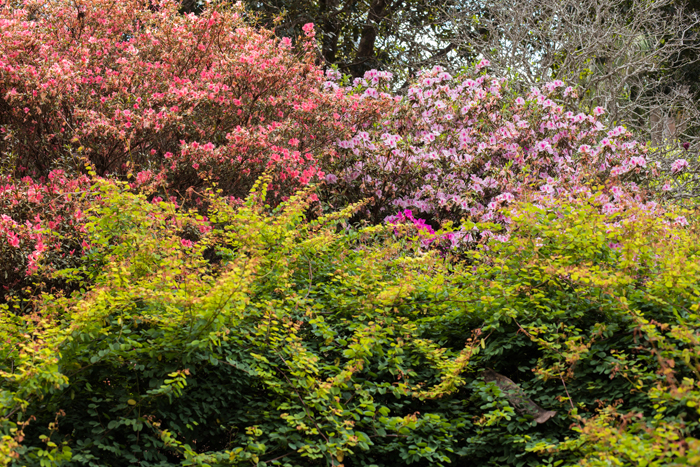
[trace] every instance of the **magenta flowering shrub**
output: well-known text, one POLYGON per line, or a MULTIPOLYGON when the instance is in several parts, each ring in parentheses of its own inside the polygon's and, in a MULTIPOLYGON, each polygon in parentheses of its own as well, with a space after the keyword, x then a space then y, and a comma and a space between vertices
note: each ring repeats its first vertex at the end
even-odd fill
POLYGON ((135 185, 165 185, 173 193, 215 184, 227 194, 242 197, 265 170, 273 174, 272 194, 280 198, 326 176, 318 161, 333 156, 332 141, 349 136, 351 127, 380 111, 378 103, 323 88, 324 74, 314 63, 314 28, 309 23, 295 48, 288 38, 278 40, 271 31, 256 29, 245 24, 241 5, 213 3, 199 16, 178 14, 179 1, 103 0, 25 0, 22 8, 0 7, 0 156, 15 160, 15 175, 44 176, 54 169, 81 170, 86 158, 100 175, 134 176, 135 185))
MULTIPOLYGON (((604 110, 596 107, 591 115, 568 110, 568 104, 576 95, 576 90, 559 81, 549 83, 524 95, 518 95, 506 80, 491 76, 482 69, 489 64, 482 61, 473 73, 453 77, 438 67, 422 75, 396 103, 393 110, 373 126, 364 126, 351 138, 337 142, 341 155, 327 171, 334 176, 326 178, 329 197, 355 199, 368 197, 374 199, 368 214, 375 222, 410 208, 416 216, 429 218, 434 224, 466 218, 474 221, 507 224, 508 220, 500 210, 515 200, 534 194, 534 198, 559 198, 590 190, 594 185, 602 187, 601 204, 607 213, 618 212, 627 201, 639 202, 644 201, 635 182, 646 170, 646 149, 631 138, 632 134, 623 127, 608 129, 601 120, 604 110)), ((373 71, 355 82, 355 92, 365 100, 376 100, 388 95, 388 77, 373 71)))
POLYGON ((0 180, 0 285, 0 303, 30 295, 39 290, 50 291, 53 286, 64 286, 64 282, 50 277, 55 270, 81 267, 84 263, 86 250, 90 247, 85 240, 86 211, 95 198, 88 176, 69 177, 62 171, 56 170, 49 173, 45 179, 35 181, 28 177, 17 180, 7 176, 0 180))

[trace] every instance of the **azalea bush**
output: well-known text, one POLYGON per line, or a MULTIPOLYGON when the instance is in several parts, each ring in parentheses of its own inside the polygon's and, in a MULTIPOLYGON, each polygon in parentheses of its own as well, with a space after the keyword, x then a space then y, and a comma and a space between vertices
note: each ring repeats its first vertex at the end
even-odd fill
POLYGON ((228 195, 245 196, 257 177, 266 170, 274 176, 271 192, 279 199, 326 175, 319 162, 333 155, 332 142, 350 136, 352 127, 382 111, 382 105, 323 88, 324 72, 315 65, 314 25, 308 24, 295 45, 288 38, 277 40, 272 32, 245 24, 243 7, 225 2, 212 3, 200 16, 178 14, 179 2, 131 0, 116 2, 108 0, 49 1, 29 0, 0 8, 0 110, 0 155, 9 161, 14 176, 40 177, 57 168, 71 173, 82 172, 86 160, 99 175, 132 176, 131 183, 143 187, 164 187, 169 197, 216 183, 228 195))
POLYGON ((89 247, 82 239, 82 211, 97 195, 88 193, 87 173, 129 181, 132 190, 148 193, 152 200, 174 200, 196 206, 201 201, 200 190, 216 184, 224 196, 244 197, 260 173, 271 173, 270 202, 278 203, 299 188, 324 178, 324 161, 334 157, 333 141, 351 135, 358 122, 370 121, 387 103, 364 101, 356 96, 324 89, 324 72, 314 64, 314 28, 308 24, 295 45, 288 39, 278 40, 271 32, 247 26, 241 6, 224 3, 211 4, 201 16, 179 15, 177 1, 152 2, 135 0, 115 2, 105 0, 59 1, 4 2, 0 12, 0 145, 2 188, 0 195, 0 300, 29 296, 55 287, 71 291, 66 274, 59 280, 51 276, 54 271, 74 267, 78 276, 84 277, 89 247))
MULTIPOLYGON (((376 222, 405 209, 411 209, 414 215, 428 217, 436 224, 468 218, 476 221, 508 224, 499 209, 531 192, 563 197, 589 190, 590 185, 602 185, 609 202, 603 204, 607 213, 623 209, 625 203, 643 201, 637 184, 642 178, 654 174, 646 159, 647 148, 635 142, 630 132, 622 126, 610 128, 605 125, 603 108, 595 108, 592 115, 573 111, 577 90, 559 81, 550 82, 523 95, 512 89, 510 81, 487 74, 488 61, 483 61, 470 71, 455 78, 438 67, 421 75, 408 89, 390 113, 375 124, 362 129, 350 139, 338 141, 340 155, 327 171, 329 199, 374 199, 367 213, 376 222)), ((363 79, 355 79, 353 91, 369 101, 382 98, 383 92, 388 92, 390 78, 385 73, 368 72, 363 79)), ((336 81, 329 81, 327 87, 343 89, 336 81)))
POLYGON ((207 220, 165 201, 154 203, 102 181, 99 190, 104 201, 90 212, 89 239, 106 263, 92 286, 70 298, 45 295, 34 314, 22 317, 3 311, 1 333, 3 463, 12 465, 79 464, 121 465, 136 461, 146 465, 445 465, 456 462, 483 465, 602 465, 611 462, 633 465, 641 459, 657 459, 657 465, 694 462, 698 454, 698 315, 700 296, 697 223, 679 226, 673 217, 650 215, 643 210, 625 212, 612 224, 592 196, 550 207, 519 203, 509 212, 514 228, 509 242, 492 241, 464 261, 424 251, 413 240, 422 229, 406 222, 357 230, 341 228, 362 204, 310 221, 305 216, 313 193, 302 193, 275 210, 265 207, 266 187, 259 184, 241 207, 212 197, 207 220), (528 406, 547 410, 547 418, 536 420, 528 406))
POLYGON ((21 311, 32 305, 24 300, 37 295, 42 291, 60 290, 71 291, 70 280, 84 276, 89 265, 86 256, 89 247, 85 233, 86 211, 95 199, 90 178, 86 176, 72 177, 59 169, 50 172, 46 178, 36 181, 28 177, 17 179, 5 175, 0 183, 0 287, 0 303, 10 303, 21 311), (54 273, 59 270, 63 271, 62 277, 57 277, 54 273))
POLYGON ((568 107, 577 91, 556 80, 520 96, 514 84, 488 74, 486 61, 456 78, 438 68, 422 74, 401 96, 392 91, 391 74, 373 70, 355 81, 315 64, 314 28, 308 24, 294 43, 245 24, 240 6, 215 1, 199 15, 180 15, 173 1, 35 0, 3 3, 0 13, 0 281, 0 465, 275 465, 286 466, 519 465, 694 465, 700 461, 700 235, 696 212, 657 203, 644 186, 665 193, 666 201, 694 184, 693 163, 682 154, 666 168, 622 126, 606 128, 603 108, 580 114, 568 107))

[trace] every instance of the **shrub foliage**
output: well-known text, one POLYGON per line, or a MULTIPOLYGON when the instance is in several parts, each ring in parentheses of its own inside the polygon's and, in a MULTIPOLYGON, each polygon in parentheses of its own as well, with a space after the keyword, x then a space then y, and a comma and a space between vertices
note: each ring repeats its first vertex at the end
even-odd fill
MULTIPOLYGON (((602 108, 583 115, 566 107, 577 91, 557 81, 520 96, 507 81, 486 74, 484 61, 474 71, 453 77, 438 69, 424 73, 401 96, 391 91, 389 73, 372 71, 353 82, 316 66, 313 24, 294 43, 245 24, 242 7, 215 1, 199 15, 179 15, 175 1, 28 0, 0 3, 0 286, 0 465, 228 465, 289 466, 510 465, 523 466, 694 465, 700 463, 700 236, 696 212, 656 204, 640 186, 659 169, 623 126, 606 128, 602 108)), ((651 183, 672 200, 691 179, 688 159, 678 158, 670 168, 675 178, 651 183)))
POLYGON ((446 262, 439 254, 423 252, 411 239, 416 232, 412 225, 337 229, 360 205, 308 222, 309 193, 299 195, 271 212, 264 205, 266 186, 259 185, 241 208, 212 197, 208 221, 163 202, 156 204, 102 182, 103 203, 90 214, 89 237, 108 265, 90 290, 69 298, 44 295, 38 313, 22 317, 4 314, 2 327, 3 421, 5 462, 34 466, 44 459, 80 464, 209 465, 447 465, 450 461, 498 465, 635 464, 652 456, 660 463, 688 463, 698 455, 698 315, 700 266, 698 232, 640 212, 629 213, 614 226, 588 198, 550 208, 521 203, 512 215, 517 227, 508 243, 495 240, 458 262, 446 262), (523 406, 526 399, 557 415, 541 424, 523 406), (485 377, 486 369, 508 378, 518 388, 515 393, 485 377))

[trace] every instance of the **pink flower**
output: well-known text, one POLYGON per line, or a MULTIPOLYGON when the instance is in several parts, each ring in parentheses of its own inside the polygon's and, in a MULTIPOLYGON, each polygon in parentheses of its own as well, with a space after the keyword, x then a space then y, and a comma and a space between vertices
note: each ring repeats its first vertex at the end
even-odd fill
POLYGON ((40 254, 44 252, 46 249, 46 247, 44 243, 43 244, 43 239, 39 239, 39 240, 35 246, 35 251, 40 254))
POLYGON ((538 152, 547 151, 551 150, 551 146, 549 142, 545 141, 541 141, 536 144, 536 148, 538 152))
POLYGON ((136 180, 138 184, 144 184, 148 182, 151 178, 153 173, 149 170, 145 171, 143 171, 138 173, 136 177, 136 180))
POLYGON ((605 112, 605 110, 601 107, 595 107, 593 110, 593 114, 597 116, 603 115, 605 112))
POLYGON ((688 223, 687 219, 683 216, 680 216, 676 217, 673 223, 676 225, 683 226, 687 226, 688 224, 688 223))
POLYGON ((638 156, 630 158, 630 164, 639 166, 640 167, 645 167, 646 165, 646 159, 642 156, 638 156))
POLYGON ((688 167, 688 161, 684 159, 678 159, 672 163, 671 169, 672 173, 677 173, 688 167))
POLYGON ((478 70, 480 70, 483 68, 490 66, 490 61, 486 59, 482 59, 476 66, 475 68, 478 70))
POLYGON ((193 246, 193 242, 189 240, 185 239, 181 239, 181 244, 186 248, 190 248, 193 246))
POLYGON ((16 248, 18 248, 20 243, 19 239, 15 233, 11 232, 7 232, 7 237, 10 245, 16 248))
POLYGON ((615 213, 619 211, 620 209, 619 207, 611 203, 606 203, 602 208, 602 212, 606 215, 610 215, 615 213))

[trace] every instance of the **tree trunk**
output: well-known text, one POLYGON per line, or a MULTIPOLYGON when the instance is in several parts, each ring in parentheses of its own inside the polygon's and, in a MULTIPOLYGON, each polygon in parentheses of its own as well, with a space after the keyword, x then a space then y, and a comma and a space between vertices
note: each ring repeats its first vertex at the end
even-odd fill
POLYGON ((360 41, 355 58, 355 65, 352 71, 355 76, 361 76, 373 60, 375 53, 374 49, 378 31, 378 26, 386 17, 390 11, 386 0, 373 0, 368 13, 366 23, 363 28, 360 41))

